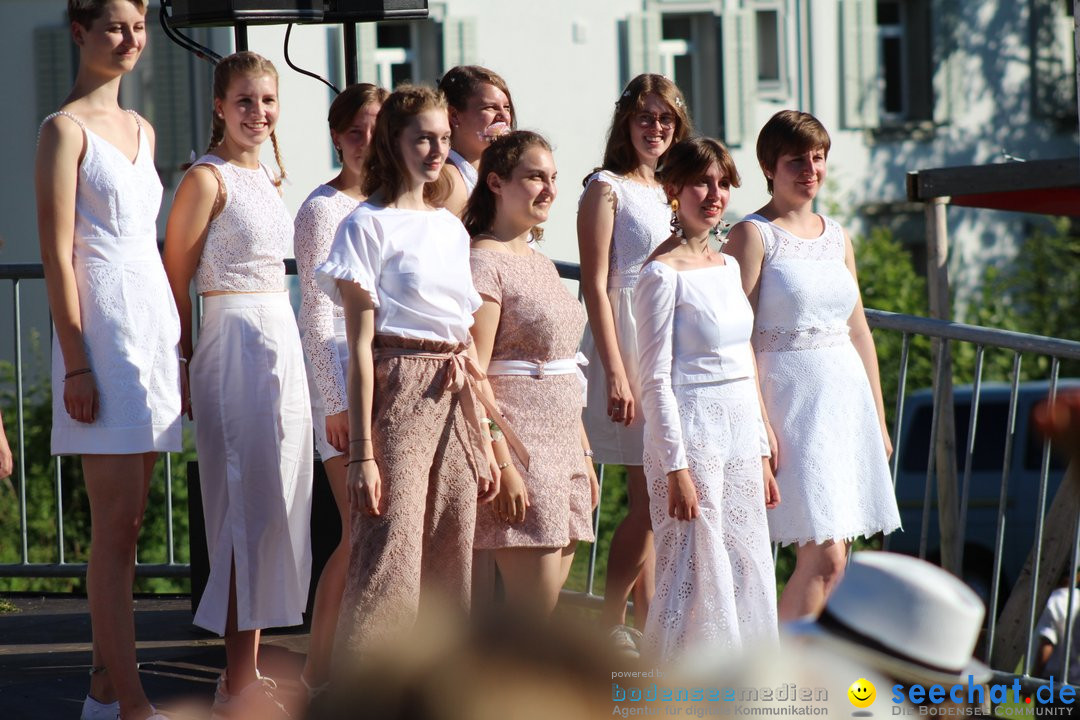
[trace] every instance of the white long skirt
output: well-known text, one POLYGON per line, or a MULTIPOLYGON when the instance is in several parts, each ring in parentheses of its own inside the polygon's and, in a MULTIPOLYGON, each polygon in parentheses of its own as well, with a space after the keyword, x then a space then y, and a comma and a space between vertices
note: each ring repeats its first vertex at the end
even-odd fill
POLYGON ((194 619, 196 625, 224 635, 228 605, 230 570, 235 562, 238 631, 299 625, 306 605, 311 566, 309 533, 313 464, 310 402, 299 333, 286 292, 213 296, 204 298, 204 312, 199 341, 190 365, 191 392, 210 566, 209 579, 194 619))
POLYGON ((698 496, 700 515, 694 520, 676 520, 668 515, 668 479, 656 455, 647 446, 644 457, 656 554, 656 588, 645 627, 646 644, 657 660, 672 660, 690 651, 729 648, 735 650, 778 642, 775 578, 764 499, 760 430, 761 416, 754 381, 748 378, 723 382, 674 386, 691 477, 698 496))

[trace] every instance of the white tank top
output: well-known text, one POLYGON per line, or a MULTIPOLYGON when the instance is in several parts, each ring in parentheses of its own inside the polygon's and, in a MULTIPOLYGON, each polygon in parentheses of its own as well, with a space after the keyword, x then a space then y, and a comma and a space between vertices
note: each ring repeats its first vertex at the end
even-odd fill
POLYGON ((206 154, 192 166, 207 165, 215 168, 226 191, 226 202, 219 215, 211 221, 195 277, 196 292, 201 294, 210 291, 254 292, 272 292, 285 290, 284 258, 293 250, 293 221, 265 165, 255 169, 240 168, 213 154, 206 154))

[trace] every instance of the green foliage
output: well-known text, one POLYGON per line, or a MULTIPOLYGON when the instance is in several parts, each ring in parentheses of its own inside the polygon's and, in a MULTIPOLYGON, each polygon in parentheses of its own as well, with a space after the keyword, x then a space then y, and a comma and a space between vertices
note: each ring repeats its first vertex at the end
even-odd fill
MULTIPOLYGON (((606 465, 603 470, 598 541, 594 579, 593 594, 603 595, 606 579, 606 565, 613 533, 627 513, 628 503, 625 467, 616 465, 606 465)), ((585 591, 587 582, 589 558, 592 550, 592 543, 579 543, 569 578, 565 587, 570 590, 585 591)))
MULTIPOLYGON (((87 562, 90 544, 90 512, 80 463, 77 457, 56 458, 50 454, 51 416, 51 386, 47 376, 28 382, 23 389, 24 456, 20 459, 14 365, 0 362, 0 404, 14 456, 15 472, 10 485, 0 484, 0 564, 22 562, 21 522, 19 496, 21 485, 19 474, 20 461, 25 463, 27 554, 29 563, 54 563, 60 560, 58 541, 58 516, 63 524, 63 561, 70 563, 87 562), (64 510, 58 514, 57 495, 64 510), (59 480, 57 476, 57 461, 60 465, 59 480)), ((165 471, 163 461, 159 461, 155 469, 138 549, 138 560, 144 563, 163 563, 168 561, 165 471)), ((195 457, 192 440, 186 435, 184 452, 172 455, 171 477, 175 558, 177 562, 188 562, 188 534, 186 462, 195 457)), ((0 591, 85 592, 85 578, 0 578, 0 591)), ((189 586, 188 580, 155 578, 138 578, 135 585, 136 592, 185 592, 189 586)), ((30 366, 47 367, 37 336, 30 341, 30 366)), ((116 478, 118 486, 131 479, 116 478)))

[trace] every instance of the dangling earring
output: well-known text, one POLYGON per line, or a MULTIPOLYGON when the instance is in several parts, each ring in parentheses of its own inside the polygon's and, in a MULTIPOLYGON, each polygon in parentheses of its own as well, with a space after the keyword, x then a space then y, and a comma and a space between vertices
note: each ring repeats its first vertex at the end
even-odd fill
POLYGON ((682 245, 687 243, 684 232, 679 221, 677 213, 680 204, 678 199, 674 198, 670 202, 672 213, 670 224, 675 237, 679 238, 682 245))

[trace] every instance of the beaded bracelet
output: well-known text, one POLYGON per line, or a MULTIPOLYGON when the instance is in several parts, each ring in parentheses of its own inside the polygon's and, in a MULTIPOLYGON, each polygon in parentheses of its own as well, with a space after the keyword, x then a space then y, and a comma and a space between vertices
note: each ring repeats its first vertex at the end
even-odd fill
POLYGON ((504 463, 502 463, 497 465, 497 467, 500 471, 506 468, 512 464, 512 461, 508 461, 504 463))

